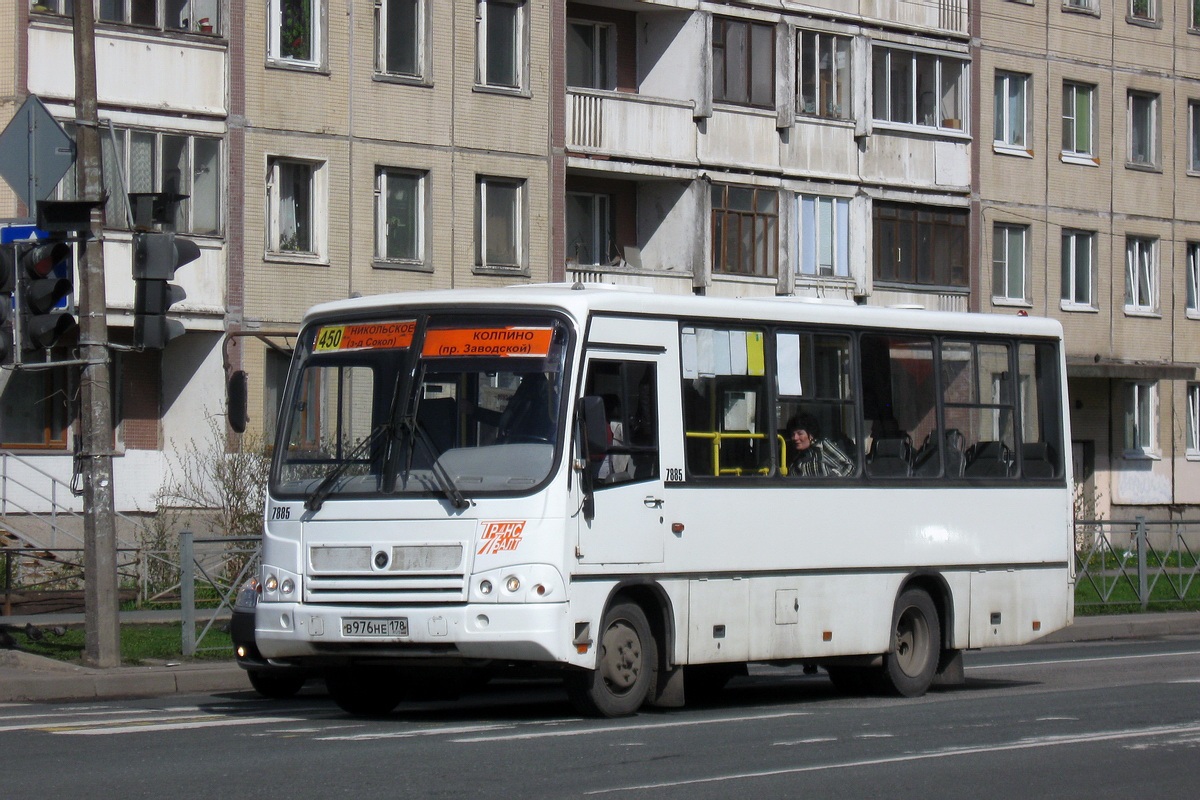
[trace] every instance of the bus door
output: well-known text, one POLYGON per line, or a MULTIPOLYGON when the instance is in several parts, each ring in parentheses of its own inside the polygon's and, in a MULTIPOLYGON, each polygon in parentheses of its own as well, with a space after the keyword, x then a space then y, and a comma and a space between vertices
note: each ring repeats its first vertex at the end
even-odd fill
POLYGON ((629 353, 607 350, 591 352, 586 359, 583 395, 603 398, 608 429, 608 445, 605 454, 595 454, 589 467, 593 476, 594 517, 588 521, 580 513, 579 556, 581 563, 658 563, 664 559, 664 479, 660 461, 660 439, 661 423, 659 411, 665 356, 656 352, 629 353))

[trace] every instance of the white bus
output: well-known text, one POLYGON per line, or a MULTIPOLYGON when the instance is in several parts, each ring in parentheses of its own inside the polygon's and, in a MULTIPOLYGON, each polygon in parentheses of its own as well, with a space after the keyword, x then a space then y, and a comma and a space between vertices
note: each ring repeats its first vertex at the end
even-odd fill
POLYGON ((804 664, 848 691, 880 686, 905 696, 922 695, 934 680, 962 680, 962 650, 1027 642, 1072 623, 1074 582, 1070 454, 1061 327, 1051 319, 861 307, 799 300, 680 297, 601 287, 561 285, 399 294, 326 303, 307 313, 285 390, 269 487, 254 636, 265 660, 323 671, 335 702, 352 713, 387 714, 410 692, 456 676, 485 676, 509 667, 558 673, 580 711, 625 716, 647 703, 678 707, 688 694, 713 690, 754 662, 804 664), (818 462, 800 455, 798 426, 817 444, 818 462))

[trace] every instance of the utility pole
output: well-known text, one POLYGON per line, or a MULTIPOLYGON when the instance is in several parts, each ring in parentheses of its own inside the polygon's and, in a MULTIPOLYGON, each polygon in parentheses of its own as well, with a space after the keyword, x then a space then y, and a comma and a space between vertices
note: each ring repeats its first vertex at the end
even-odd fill
POLYGON ((85 530, 85 661, 95 667, 112 667, 120 665, 120 641, 114 497, 112 475, 113 429, 103 250, 103 181, 97 97, 94 8, 92 2, 76 0, 73 14, 78 199, 97 202, 90 212, 90 230, 79 265, 79 289, 76 294, 79 315, 81 368, 79 418, 82 463, 85 530))

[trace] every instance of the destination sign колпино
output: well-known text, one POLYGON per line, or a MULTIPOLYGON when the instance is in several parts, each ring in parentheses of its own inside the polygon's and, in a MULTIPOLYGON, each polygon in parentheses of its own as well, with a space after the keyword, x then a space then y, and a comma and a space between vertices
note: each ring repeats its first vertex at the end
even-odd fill
POLYGON ((503 357, 545 357, 549 353, 553 336, 553 328, 501 327, 500 328, 438 329, 427 331, 422 351, 424 357, 496 356, 503 357))

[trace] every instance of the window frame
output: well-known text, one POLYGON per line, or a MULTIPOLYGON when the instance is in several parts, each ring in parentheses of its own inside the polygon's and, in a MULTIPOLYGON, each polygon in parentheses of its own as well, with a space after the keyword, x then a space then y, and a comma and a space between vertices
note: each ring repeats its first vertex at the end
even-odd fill
POLYGON ((1095 152, 1096 114, 1096 96, 1098 89, 1097 85, 1063 79, 1062 140, 1061 158, 1068 163, 1079 163, 1098 166, 1099 160, 1095 152), (1087 100, 1087 139, 1086 150, 1078 150, 1079 136, 1079 99, 1086 96, 1087 100), (1072 143, 1070 147, 1066 146, 1069 138, 1072 143), (1068 92, 1072 93, 1068 103, 1068 92), (1071 109, 1070 115, 1067 108, 1071 109))
POLYGON ((1061 267, 1060 308, 1065 311, 1096 311, 1095 300, 1097 231, 1063 228, 1061 235, 1061 267), (1080 271, 1086 272, 1088 301, 1082 302, 1077 299, 1080 271), (1081 240, 1087 242, 1086 264, 1081 264, 1078 244, 1081 240))
POLYGON ((323 263, 327 258, 327 165, 323 162, 300 157, 268 155, 267 176, 266 259, 323 263), (293 167, 303 167, 309 170, 307 220, 310 227, 308 249, 297 249, 285 248, 281 237, 283 226, 281 219, 283 212, 281 189, 281 173, 284 166, 293 167))
POLYGON ((996 69, 994 79, 994 105, 993 146, 996 151, 1017 153, 1023 155, 1032 155, 1032 147, 1028 145, 1029 104, 1031 76, 1028 74, 996 69), (1019 112, 1020 120, 1014 119, 1019 112))
POLYGON ((587 28, 591 34, 590 48, 592 84, 601 85, 589 85, 585 83, 573 83, 570 77, 572 58, 570 52, 572 39, 568 34, 567 43, 566 70, 568 75, 566 86, 570 89, 580 89, 596 91, 615 91, 617 84, 617 26, 613 23, 573 17, 567 19, 568 33, 572 27, 587 28))
POLYGON ((1185 457, 1189 460, 1200 460, 1200 383, 1188 382, 1185 388, 1185 457))
POLYGON ((527 0, 477 0, 476 34, 475 41, 476 54, 475 77, 475 89, 488 91, 523 94, 528 93, 529 69, 528 57, 530 17, 527 0), (494 34, 504 31, 492 31, 493 10, 502 6, 513 10, 512 37, 512 57, 506 60, 512 69, 513 83, 500 82, 491 74, 490 51, 494 34))
MULTIPOLYGON (((1188 103, 1188 157, 1187 174, 1192 175, 1200 175, 1200 100, 1190 99, 1188 103)), ((1197 5, 1200 6, 1200 0, 1196 0, 1197 5)))
POLYGON ((325 17, 324 0, 268 0, 267 37, 267 62, 269 66, 308 69, 316 69, 322 67, 324 60, 325 32, 325 17), (308 57, 286 54, 283 33, 285 25, 285 5, 297 4, 302 10, 304 2, 309 4, 307 23, 296 21, 297 26, 309 25, 308 35, 310 39, 310 52, 308 57))
POLYGON ((1185 283, 1186 287, 1185 304, 1185 316, 1190 319, 1200 319, 1200 241, 1188 241, 1186 245, 1185 262, 1185 283))
POLYGON ((1028 305, 1028 272, 1029 242, 1030 226, 1003 222, 997 222, 992 226, 993 260, 992 302, 996 305, 1028 305), (1014 235, 1019 239, 1020 252, 1014 254, 1012 250, 1014 235), (1019 286, 1013 286, 1013 282, 1019 282, 1019 286), (1014 265, 1014 258, 1019 262, 1014 265))
POLYGON ((475 271, 480 272, 492 272, 525 274, 527 270, 525 237, 527 229, 525 215, 527 211, 526 180, 518 178, 484 175, 477 175, 476 180, 475 205, 475 271), (503 187, 513 190, 514 207, 508 216, 512 222, 511 235, 507 244, 513 252, 515 263, 489 260, 490 239, 489 234, 494 231, 489 216, 489 205, 496 199, 489 197, 489 188, 503 187))
POLYGON ((796 113, 799 117, 824 119, 849 120, 854 119, 853 92, 853 41, 851 37, 822 31, 798 28, 795 32, 796 44, 796 113), (811 71, 813 102, 813 111, 806 110, 805 92, 807 84, 805 80, 806 70, 811 71), (830 48, 829 53, 832 57, 829 66, 822 68, 821 61, 827 42, 830 48), (839 68, 837 63, 843 57, 845 62, 844 69, 839 68), (805 43, 811 36, 813 43, 807 50, 805 43), (832 99, 825 97, 830 93, 835 94, 832 99), (823 93, 822 87, 828 87, 823 93))
POLYGON ((797 229, 797 250, 798 256, 797 279, 850 279, 850 199, 842 197, 800 192, 795 195, 798 222, 797 229), (821 212, 822 206, 829 206, 827 225, 821 212), (828 271, 821 253, 829 253, 828 271))
POLYGON ((1159 241, 1156 237, 1129 235, 1126 239, 1126 284, 1124 309, 1127 314, 1157 316, 1158 311, 1159 291, 1158 283, 1159 277, 1159 241))
MULTIPOLYGON (((95 21, 103 24, 132 26, 141 30, 150 29, 174 33, 184 32, 207 36, 221 36, 222 22, 221 3, 217 0, 192 0, 178 4, 178 8, 169 10, 168 5, 173 0, 103 0, 95 5, 95 21), (197 9, 193 20, 191 12, 191 3, 209 5, 208 9, 197 9), (169 11, 175 11, 178 22, 172 24, 168 19, 169 11), (147 21, 146 10, 152 11, 154 21, 147 21), (115 14, 115 5, 120 7, 120 15, 115 14), (186 20, 181 17, 185 13, 190 14, 186 20), (138 21, 133 21, 136 14, 138 21)), ((29 5, 32 13, 45 13, 71 17, 74 0, 42 0, 29 5)))
POLYGON ((932 287, 957 293, 967 293, 970 289, 970 258, 968 240, 969 212, 964 209, 882 201, 872 203, 872 275, 874 283, 926 289, 932 287), (906 265, 902 257, 891 264, 890 276, 885 277, 882 268, 886 265, 882 258, 885 227, 893 228, 889 241, 897 242, 896 250, 902 255, 906 244, 912 265, 906 265), (935 250, 944 246, 947 256, 954 256, 957 243, 958 264, 952 258, 944 266, 921 258, 920 247, 927 240, 935 250), (924 277, 918 261, 930 264, 924 277), (946 237, 943 245, 941 238, 935 242, 935 237, 946 237), (907 273, 899 276, 901 266, 907 273))
POLYGON ((878 42, 873 45, 872 60, 872 93, 871 114, 874 122, 920 129, 930 129, 958 134, 967 134, 964 114, 969 108, 970 62, 968 58, 946 52, 934 52, 887 45, 878 42), (919 121, 924 116, 920 110, 921 100, 917 93, 920 88, 921 70, 921 59, 932 59, 935 70, 935 87, 933 91, 925 90, 921 95, 933 93, 934 105, 930 123, 919 121), (911 113, 907 119, 899 118, 902 111, 893 108, 894 100, 900 97, 893 85, 893 60, 906 57, 910 61, 906 69, 908 88, 905 106, 911 113), (944 87, 945 67, 951 61, 958 67, 958 75, 953 87, 955 109, 945 108, 947 92, 944 87), (882 76, 884 86, 881 92, 880 81, 882 76))
POLYGON ((1144 459, 1156 459, 1160 456, 1158 430, 1159 410, 1158 383, 1150 381, 1131 381, 1126 384, 1125 400, 1126 404, 1123 418, 1124 431, 1123 438, 1125 458, 1144 459))
POLYGON ((1160 23, 1160 13, 1159 0, 1127 0, 1126 7, 1126 14, 1127 22, 1142 25, 1160 23))
POLYGON ((427 68, 427 23, 428 5, 426 0, 375 0, 375 74, 386 79, 413 82, 424 82, 428 81, 427 68), (389 47, 393 25, 402 24, 392 19, 392 2, 407 2, 412 4, 414 28, 411 32, 411 44, 415 65, 411 71, 389 69, 389 47))
POLYGON ((568 260, 574 258, 576 267, 592 267, 605 266, 611 264, 609 253, 615 250, 615 226, 613 216, 615 206, 613 197, 609 193, 577 191, 565 191, 567 226, 567 240, 566 244, 568 260), (587 232, 590 242, 586 243, 587 251, 593 254, 594 260, 586 261, 578 258, 579 252, 578 246, 572 243, 571 234, 576 225, 571 223, 572 212, 577 206, 572 199, 585 201, 588 206, 587 227, 591 229, 587 232))
POLYGON ((775 109, 778 89, 776 82, 776 68, 777 50, 775 24, 754 20, 713 15, 712 21, 711 61, 712 65, 712 102, 761 109, 775 109), (746 49, 745 62, 742 66, 744 100, 730 91, 730 54, 728 50, 728 31, 736 27, 744 27, 746 34, 746 49), (764 68, 754 46, 756 32, 765 35, 770 44, 766 73, 769 78, 769 98, 758 98, 757 93, 756 78, 761 79, 764 68))
POLYGON ((427 212, 428 172, 419 170, 377 165, 375 187, 375 243, 374 260, 375 266, 414 269, 432 272, 427 253, 427 212), (392 217, 389 213, 390 183, 392 179, 411 180, 414 184, 411 190, 414 208, 410 222, 414 232, 410 256, 394 256, 388 253, 392 217))
POLYGON ((779 273, 780 202, 778 190, 773 188, 713 182, 710 194, 711 209, 710 218, 712 242, 712 274, 719 275, 778 279, 779 273), (730 225, 735 220, 738 233, 736 267, 731 269, 731 260, 728 246, 730 225), (747 191, 751 192, 749 208, 740 208, 730 202, 732 191, 747 191), (751 222, 751 247, 748 253, 744 251, 741 233, 748 218, 751 222), (774 198, 769 208, 760 208, 759 196, 774 198), (762 241, 759 240, 759 221, 762 220, 762 241), (747 254, 751 261, 748 269, 744 268, 747 254), (720 206, 717 202, 718 191, 723 199, 720 206), (758 252, 760 245, 764 251, 758 252))
POLYGON ((1160 95, 1156 93, 1130 90, 1127 93, 1127 168, 1156 170, 1160 169, 1161 149, 1160 95), (1145 133, 1148 140, 1145 144, 1150 153, 1140 157, 1135 150, 1135 140, 1142 112, 1145 115, 1144 123, 1148 129, 1145 133), (1141 102, 1149 102, 1149 107, 1140 113, 1135 105, 1141 102))

